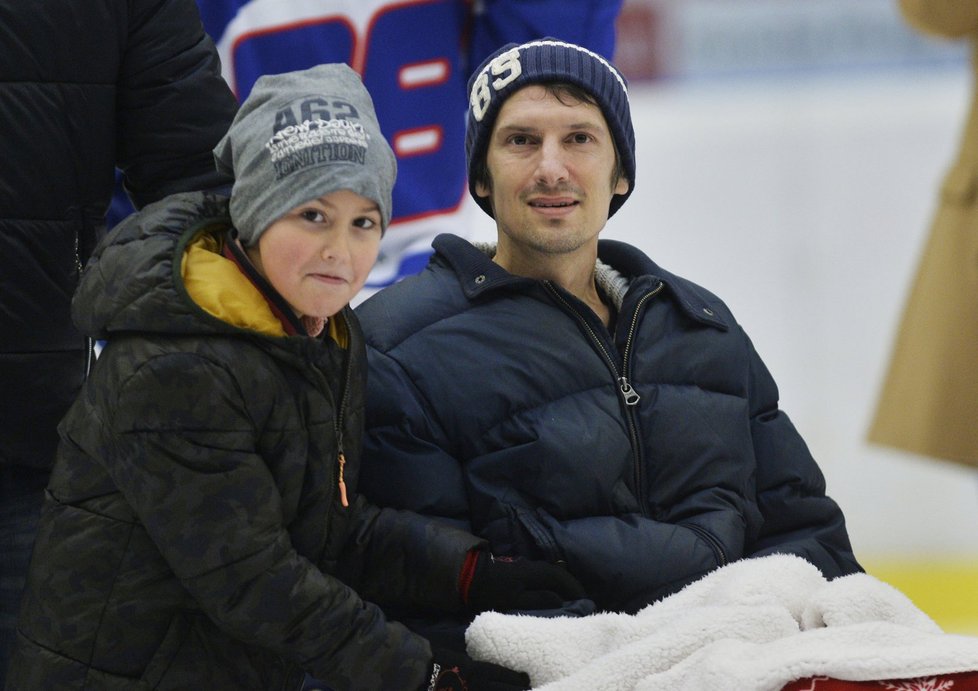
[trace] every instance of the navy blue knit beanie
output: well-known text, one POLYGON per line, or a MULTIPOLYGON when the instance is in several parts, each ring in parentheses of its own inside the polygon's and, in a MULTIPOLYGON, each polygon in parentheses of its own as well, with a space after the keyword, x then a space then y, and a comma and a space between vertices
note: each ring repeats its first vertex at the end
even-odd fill
POLYGON ((495 120, 504 101, 515 92, 529 85, 562 82, 577 85, 593 96, 602 111, 614 139, 622 167, 629 182, 627 193, 612 196, 608 216, 613 215, 632 192, 635 182, 635 145, 625 78, 602 56, 580 46, 548 37, 518 45, 514 43, 505 45, 487 58, 473 74, 468 81, 469 104, 465 145, 470 192, 482 209, 493 216, 489 199, 476 195, 474 168, 485 156, 495 120))

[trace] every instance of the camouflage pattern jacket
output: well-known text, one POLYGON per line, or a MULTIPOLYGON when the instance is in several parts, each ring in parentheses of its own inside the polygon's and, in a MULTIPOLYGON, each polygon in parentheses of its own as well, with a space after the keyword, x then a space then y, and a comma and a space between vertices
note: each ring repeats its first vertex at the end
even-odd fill
MULTIPOLYGON (((458 606, 457 578, 467 550, 481 543, 470 535, 408 513, 373 507, 356 494, 363 419, 365 368, 362 333, 349 307, 332 320, 343 326, 345 348, 329 337, 275 336, 247 326, 230 301, 254 286, 249 282, 225 287, 222 317, 201 307, 188 291, 191 250, 205 240, 218 247, 230 226, 226 199, 205 193, 170 196, 123 223, 96 249, 72 306, 79 329, 107 342, 90 379, 61 425, 62 442, 45 504, 19 625, 18 641, 8 676, 8 689, 299 689, 305 671, 339 689, 418 689, 430 662, 429 642, 385 618, 371 600, 408 602, 451 609, 458 606), (339 489, 339 453, 345 454, 349 507, 342 504, 339 489)), ((227 269, 231 262, 210 251, 210 259, 227 269)), ((224 276, 244 276, 234 265, 224 276)))

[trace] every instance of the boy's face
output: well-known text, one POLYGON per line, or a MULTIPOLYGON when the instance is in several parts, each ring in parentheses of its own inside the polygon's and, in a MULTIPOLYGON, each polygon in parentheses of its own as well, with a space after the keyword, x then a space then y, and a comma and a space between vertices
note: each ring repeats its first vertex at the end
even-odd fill
POLYGON ((339 190, 309 201, 291 210, 268 227, 260 237, 256 247, 250 248, 249 255, 258 270, 290 305, 299 316, 330 317, 345 307, 363 286, 378 255, 382 231, 380 210, 373 201, 347 190, 339 190))

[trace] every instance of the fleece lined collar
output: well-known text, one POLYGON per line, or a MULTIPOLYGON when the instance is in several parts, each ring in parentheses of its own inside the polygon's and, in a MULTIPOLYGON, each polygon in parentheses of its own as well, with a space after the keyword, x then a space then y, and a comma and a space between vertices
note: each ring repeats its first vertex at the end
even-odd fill
MULTIPOLYGON (((635 286, 646 291, 650 284, 662 283, 675 298, 681 309, 697 322, 725 331, 730 328, 728 311, 720 300, 704 289, 661 268, 635 247, 616 240, 599 240, 599 258, 596 262, 595 275, 597 285, 617 311, 621 311, 628 292, 635 286)), ((511 274, 491 261, 496 249, 496 243, 473 243, 452 234, 440 234, 432 243, 437 254, 453 268, 467 297, 471 300, 500 287, 533 280, 511 274)))
MULTIPOLYGON (((630 285, 630 280, 612 267, 598 259, 595 265, 595 282, 600 293, 607 298, 616 311, 620 311, 624 297, 630 285)), ((475 242, 470 243, 491 259, 496 254, 496 242, 475 242)))

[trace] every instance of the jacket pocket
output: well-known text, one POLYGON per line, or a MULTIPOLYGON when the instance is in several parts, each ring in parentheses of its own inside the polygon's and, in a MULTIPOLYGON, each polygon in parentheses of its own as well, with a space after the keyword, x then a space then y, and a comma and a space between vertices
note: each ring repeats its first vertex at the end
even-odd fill
POLYGON ((515 550, 514 554, 526 557, 540 559, 554 563, 564 561, 564 556, 555 541, 551 532, 535 511, 528 510, 520 507, 511 507, 513 528, 512 533, 515 543, 515 550))
POLYGON ((297 667, 270 651, 248 644, 225 633, 201 612, 185 610, 175 615, 143 675, 143 684, 155 691, 186 691, 200 689, 261 689, 271 691, 291 691, 300 688, 304 674, 297 667))
POLYGON ((713 553, 717 567, 721 567, 728 564, 728 556, 720 540, 707 530, 695 524, 689 523, 680 525, 689 529, 696 533, 710 548, 713 553))

